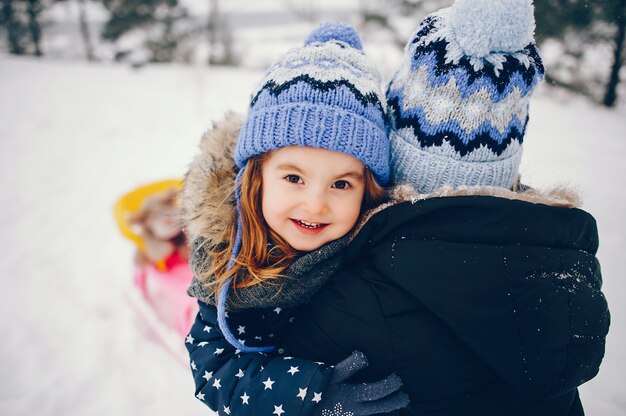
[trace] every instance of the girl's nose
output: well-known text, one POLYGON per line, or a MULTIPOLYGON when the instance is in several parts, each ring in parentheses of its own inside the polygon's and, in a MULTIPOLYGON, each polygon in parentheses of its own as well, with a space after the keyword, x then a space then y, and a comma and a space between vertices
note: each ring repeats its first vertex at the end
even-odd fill
POLYGON ((325 196, 323 191, 311 190, 307 192, 305 198, 303 202, 304 208, 307 212, 316 215, 322 215, 326 213, 327 209, 327 204, 325 196))

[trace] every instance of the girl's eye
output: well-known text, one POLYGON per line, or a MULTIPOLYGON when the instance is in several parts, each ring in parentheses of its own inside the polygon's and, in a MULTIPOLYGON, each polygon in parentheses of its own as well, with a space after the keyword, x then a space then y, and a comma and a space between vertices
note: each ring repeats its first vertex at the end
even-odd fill
POLYGON ((341 181, 336 181, 333 185, 334 188, 339 189, 346 189, 350 187, 350 183, 344 180, 339 180, 341 181))
POLYGON ((301 178, 297 175, 288 175, 284 178, 289 182, 292 183, 297 184, 302 182, 301 178))

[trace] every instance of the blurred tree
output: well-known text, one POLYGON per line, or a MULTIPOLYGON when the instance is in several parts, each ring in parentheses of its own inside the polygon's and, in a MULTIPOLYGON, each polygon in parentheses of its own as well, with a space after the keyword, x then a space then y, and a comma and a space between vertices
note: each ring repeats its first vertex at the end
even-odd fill
POLYGON ((78 0, 79 11, 80 29, 85 49, 86 56, 88 61, 94 61, 95 57, 93 45, 91 38, 91 33, 89 27, 87 16, 86 7, 86 0, 78 0))
POLYGON ((237 59, 234 53, 232 43, 232 36, 225 17, 220 13, 218 0, 209 0, 209 14, 207 26, 207 30, 209 43, 209 58, 208 63, 212 65, 237 65, 237 59))
POLYGON ((175 30, 175 23, 188 17, 186 9, 179 4, 178 0, 103 0, 103 4, 111 13, 110 18, 105 25, 102 36, 106 40, 114 42, 120 39, 123 35, 141 28, 147 37, 145 44, 151 55, 151 62, 171 62, 174 58, 175 52, 183 34, 175 30))
POLYGON ((31 38, 35 51, 35 56, 42 56, 43 54, 41 47, 41 41, 42 33, 40 21, 40 15, 43 10, 44 6, 40 0, 26 0, 27 4, 28 25, 31 38))
POLYGON ((40 21, 40 15, 44 8, 44 5, 41 0, 3 0, 2 11, 2 23, 6 27, 11 54, 26 54, 30 48, 36 56, 43 56, 41 44, 42 36, 42 31, 40 21), (26 39, 28 35, 30 42, 26 39))
MULTIPOLYGON (((557 39, 563 46, 565 54, 579 63, 572 66, 576 71, 584 58, 585 51, 590 49, 593 45, 612 43, 614 47, 613 59, 610 65, 611 69, 608 81, 604 81, 603 104, 610 107, 614 105, 617 99, 617 88, 620 81, 619 75, 623 62, 624 31, 626 0, 535 0, 535 11, 537 26, 537 39, 540 44, 550 39, 557 39)), ((591 95, 596 95, 586 83, 594 83, 589 79, 581 79, 577 76, 571 76, 566 80, 556 77, 548 71, 547 78, 549 82, 591 95)))
POLYGON ((614 15, 615 23, 617 27, 614 43, 614 52, 613 63, 605 95, 603 100, 603 104, 608 107, 612 107, 616 104, 617 98, 617 90, 620 80, 620 74, 619 74, 623 64, 623 52, 626 29, 626 0, 621 0, 615 5, 616 9, 614 15))
MULTIPOLYGON (((79 24, 81 36, 85 50, 85 55, 88 61, 92 61, 96 60, 94 49, 91 36, 91 32, 89 26, 87 15, 86 0, 75 0, 77 4, 79 12, 79 24)), ((58 3, 62 2, 66 2, 69 0, 52 0, 58 3)))
POLYGON ((541 43, 550 38, 563 38, 568 30, 582 30, 586 29, 593 23, 594 19, 593 7, 589 7, 589 0, 535 0, 535 12, 537 32, 537 42, 541 43))
POLYGON ((25 26, 17 16, 15 8, 16 6, 16 1, 12 0, 3 0, 2 7, 2 14, 0 17, 0 25, 6 30, 8 43, 10 52, 12 54, 20 55, 25 53, 24 42, 25 26))

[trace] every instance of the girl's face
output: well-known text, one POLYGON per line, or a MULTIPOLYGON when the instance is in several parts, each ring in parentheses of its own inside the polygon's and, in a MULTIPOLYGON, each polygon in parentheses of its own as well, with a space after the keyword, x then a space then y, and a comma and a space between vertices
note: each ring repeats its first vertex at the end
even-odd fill
POLYGON ((312 251, 347 234, 358 221, 364 193, 364 165, 354 157, 338 152, 308 147, 290 146, 272 152, 268 158, 264 160, 262 170, 262 212, 265 220, 271 229, 282 237, 293 248, 300 251, 312 251))

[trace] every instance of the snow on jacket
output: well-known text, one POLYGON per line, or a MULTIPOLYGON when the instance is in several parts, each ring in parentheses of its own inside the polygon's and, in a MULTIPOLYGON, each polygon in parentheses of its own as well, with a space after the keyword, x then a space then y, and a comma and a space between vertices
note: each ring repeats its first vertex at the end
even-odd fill
POLYGON ((403 390, 411 396, 411 406, 400 415, 573 416, 584 415, 576 387, 596 376, 602 360, 609 323, 609 312, 601 288, 602 281, 597 257, 598 241, 596 222, 590 214, 573 206, 577 203, 566 191, 543 194, 533 191, 517 193, 501 189, 466 189, 458 190, 442 189, 435 195, 421 196, 398 190, 395 204, 380 208, 363 226, 344 252, 344 265, 296 316, 296 322, 278 342, 292 356, 331 362, 358 348, 369 357, 370 365, 360 381, 374 380, 393 370, 404 380, 403 390))
MULTIPOLYGON (((332 368, 325 364, 281 355, 282 349, 275 353, 241 353, 227 342, 218 325, 211 284, 195 279, 189 293, 199 299, 199 312, 185 343, 190 355, 190 364, 196 387, 196 397, 219 415, 255 416, 259 415, 310 415, 314 407, 323 400, 323 394, 332 375, 332 368)), ((196 273, 200 273, 210 265, 206 251, 220 243, 219 237, 234 209, 232 205, 222 203, 233 186, 235 171, 232 154, 242 120, 240 116, 230 115, 204 136, 200 144, 200 152, 192 163, 186 176, 181 202, 185 232, 192 243, 191 266, 196 273)), ((249 303, 244 309, 236 308, 237 297, 228 302, 227 322, 232 332, 247 346, 271 346, 275 336, 291 324, 289 306, 304 303, 340 265, 335 255, 347 243, 338 241, 299 259, 290 270, 293 276, 285 285, 270 285, 264 288, 253 287, 254 294, 240 299, 249 303), (296 277, 304 273, 313 278, 305 280, 296 277)))

